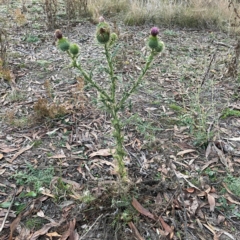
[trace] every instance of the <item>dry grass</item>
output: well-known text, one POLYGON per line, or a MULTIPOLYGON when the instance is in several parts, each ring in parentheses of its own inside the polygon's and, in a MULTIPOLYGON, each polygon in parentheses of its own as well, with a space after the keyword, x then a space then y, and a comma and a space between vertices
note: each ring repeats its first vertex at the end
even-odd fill
MULTIPOLYGON (((229 27, 234 20, 234 16, 233 9, 228 9, 229 1, 227 0, 157 0, 90 0, 88 7, 94 16, 99 15, 104 15, 120 13, 126 24, 133 25, 137 25, 146 22, 151 22, 167 26, 175 25, 185 27, 196 27, 201 28, 214 26, 216 28, 220 29, 229 27)), ((240 10, 240 5, 234 0, 236 2, 235 6, 240 10)))

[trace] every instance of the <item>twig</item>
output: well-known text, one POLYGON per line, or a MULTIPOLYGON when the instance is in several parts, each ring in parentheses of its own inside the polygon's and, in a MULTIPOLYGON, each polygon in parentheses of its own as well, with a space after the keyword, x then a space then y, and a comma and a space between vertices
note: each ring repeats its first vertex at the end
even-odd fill
POLYGON ((10 212, 12 206, 15 199, 16 193, 17 192, 15 188, 15 191, 11 202, 7 212, 3 220, 0 230, 0 233, 2 231, 8 216, 10 212))
POLYGON ((81 236, 79 240, 82 240, 89 232, 94 226, 101 217, 102 219, 103 214, 101 214, 90 227, 87 231, 83 236, 81 236))
POLYGON ((217 48, 211 58, 209 65, 205 74, 202 80, 200 87, 202 87, 208 77, 210 69, 211 69, 211 66, 216 56, 217 50, 218 50, 217 48))
POLYGON ((178 178, 176 173, 174 169, 172 169, 175 175, 175 177, 178 183, 180 194, 180 198, 182 202, 183 208, 184 225, 184 227, 185 239, 189 239, 187 238, 188 234, 187 219, 186 208, 185 206, 183 194, 181 185, 178 178))
POLYGON ((234 48, 234 46, 221 42, 213 41, 213 43, 219 45, 219 46, 223 46, 229 48, 234 48))

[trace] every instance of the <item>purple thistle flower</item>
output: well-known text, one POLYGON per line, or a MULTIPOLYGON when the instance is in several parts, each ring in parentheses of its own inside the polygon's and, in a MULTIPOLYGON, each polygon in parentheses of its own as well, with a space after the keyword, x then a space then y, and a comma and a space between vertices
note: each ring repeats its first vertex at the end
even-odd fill
POLYGON ((105 20, 103 16, 100 16, 99 18, 99 22, 105 22, 105 20))
POLYGON ((155 37, 159 34, 159 29, 157 27, 153 27, 152 29, 151 27, 151 35, 155 37))

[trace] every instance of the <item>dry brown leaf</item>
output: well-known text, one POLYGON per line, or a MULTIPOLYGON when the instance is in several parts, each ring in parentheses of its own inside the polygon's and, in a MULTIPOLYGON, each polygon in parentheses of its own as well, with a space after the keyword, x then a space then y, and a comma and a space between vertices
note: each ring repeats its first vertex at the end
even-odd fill
POLYGON ((233 192, 230 190, 226 184, 226 183, 223 182, 222 185, 224 186, 228 193, 234 196, 235 196, 233 192))
POLYGON ((24 187, 25 186, 20 186, 17 191, 16 194, 17 197, 22 191, 24 187))
POLYGON ((190 208, 188 208, 190 213, 192 216, 195 215, 196 212, 199 206, 199 204, 197 198, 196 197, 194 198, 193 199, 191 203, 190 208))
POLYGON ((173 232, 173 229, 166 223, 165 222, 162 217, 159 217, 159 221, 160 221, 162 226, 166 232, 171 233, 173 232))
POLYGON ((104 160, 100 159, 96 159, 90 162, 93 163, 100 163, 105 164, 109 166, 115 167, 115 164, 112 162, 111 162, 104 160))
POLYGON ((185 154, 194 152, 197 150, 191 149, 188 149, 181 151, 177 153, 177 156, 182 156, 182 158, 184 154, 185 156, 185 154))
POLYGON ((201 170, 203 171, 211 165, 211 164, 219 162, 218 161, 218 159, 216 158, 212 159, 214 160, 209 161, 203 166, 201 170))
MULTIPOLYGON (((61 178, 61 182, 62 180, 63 182, 73 186, 74 189, 81 189, 82 187, 80 184, 74 181, 63 178, 61 178)), ((52 182, 51 180, 50 186, 54 186, 52 185, 54 184, 58 181, 59 177, 53 177, 52 182)))
POLYGON ((223 165, 227 168, 229 168, 228 165, 227 161, 222 151, 218 149, 215 145, 213 145, 215 150, 216 150, 217 153, 219 158, 223 165))
POLYGON ((196 189, 193 187, 191 187, 184 190, 187 191, 189 193, 194 193, 196 189))
POLYGON ((218 225, 219 224, 225 221, 225 216, 221 215, 218 215, 217 220, 218 225))
POLYGON ((4 156, 4 155, 0 153, 0 161, 4 156))
POLYGON ((21 220, 23 213, 20 213, 16 219, 14 219, 10 226, 10 233, 9 240, 10 240, 14 239, 12 237, 15 230, 21 220))
POLYGON ((207 147, 205 154, 206 159, 208 159, 208 157, 212 151, 212 143, 210 142, 207 147))
POLYGON ((63 154, 57 154, 59 155, 54 155, 47 158, 58 159, 66 158, 67 157, 63 154))
POLYGON ((128 224, 131 229, 133 234, 135 238, 135 239, 140 240, 144 240, 144 238, 142 237, 137 229, 133 223, 134 222, 129 222, 128 224))
POLYGON ((31 145, 24 148, 20 149, 20 151, 15 154, 12 158, 13 159, 8 160, 8 162, 12 163, 16 158, 24 152, 32 148, 34 144, 31 145))
POLYGON ((210 194, 207 194, 208 202, 210 206, 210 211, 213 212, 216 204, 215 198, 210 194))
POLYGON ((73 220, 69 222, 69 225, 67 229, 63 234, 61 238, 61 240, 67 240, 68 238, 74 240, 73 235, 75 227, 76 221, 76 219, 73 219, 73 220))
POLYGON ((47 236, 52 240, 53 237, 61 237, 61 235, 56 232, 49 232, 51 233, 47 233, 46 236, 47 236))
POLYGON ((91 157, 91 158, 95 156, 111 156, 115 153, 115 149, 101 149, 97 151, 90 154, 89 157, 91 157))
POLYGON ((202 224, 214 235, 215 235, 215 231, 213 227, 209 224, 202 224))
POLYGON ((158 193, 156 199, 155 200, 156 204, 161 204, 162 202, 162 198, 160 193, 158 193))
POLYGON ((148 217, 154 220, 155 220, 155 218, 153 214, 151 213, 146 209, 134 198, 133 197, 132 203, 133 207, 140 213, 143 215, 148 217))
POLYGON ((8 153, 19 150, 19 148, 4 148, 0 150, 2 151, 0 152, 7 153, 8 153))
POLYGON ((226 199, 231 203, 235 204, 240 205, 240 202, 238 202, 232 199, 232 197, 228 195, 225 195, 226 199))
POLYGON ((36 231, 30 236, 29 237, 27 240, 36 240, 40 237, 38 236, 41 236, 47 233, 49 230, 50 229, 53 227, 57 227, 61 225, 64 221, 62 218, 58 223, 53 221, 49 223, 44 225, 40 230, 36 231))
POLYGON ((66 148, 70 151, 71 151, 71 147, 67 141, 66 143, 66 148))

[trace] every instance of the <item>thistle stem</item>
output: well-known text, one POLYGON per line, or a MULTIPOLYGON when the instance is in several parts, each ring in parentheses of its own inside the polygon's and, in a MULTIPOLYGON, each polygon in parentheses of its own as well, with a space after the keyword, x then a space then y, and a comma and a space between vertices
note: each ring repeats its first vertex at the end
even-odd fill
POLYGON ((96 83, 82 67, 80 64, 79 65, 75 59, 73 59, 72 66, 78 69, 79 69, 79 70, 82 74, 85 80, 89 83, 95 88, 96 88, 98 92, 99 92, 104 96, 107 101, 112 102, 112 100, 104 89, 96 83))
POLYGON ((141 82, 146 73, 149 68, 151 64, 154 59, 154 55, 155 55, 153 51, 152 51, 149 57, 148 58, 148 59, 144 68, 142 71, 141 75, 138 78, 130 89, 130 90, 123 94, 123 96, 119 102, 118 103, 116 109, 117 111, 122 108, 124 104, 131 94, 134 92, 141 82))
POLYGON ((116 76, 114 74, 112 60, 111 53, 110 55, 109 49, 107 44, 104 45, 106 58, 108 63, 110 79, 111 80, 111 84, 110 88, 111 92, 111 97, 114 103, 116 102, 115 96, 116 88, 116 76))
POLYGON ((124 158, 126 155, 126 153, 124 149, 124 137, 122 134, 122 126, 120 120, 120 119, 116 110, 116 106, 111 109, 112 117, 112 124, 114 129, 113 136, 115 138, 116 144, 116 150, 114 156, 117 162, 117 171, 120 176, 121 179, 123 180, 127 178, 127 173, 126 169, 124 165, 124 158))

